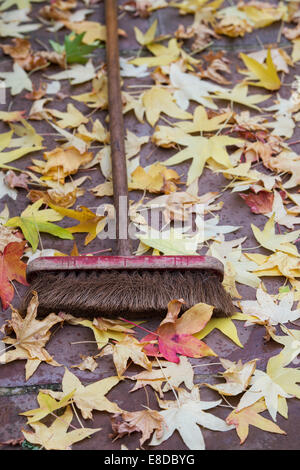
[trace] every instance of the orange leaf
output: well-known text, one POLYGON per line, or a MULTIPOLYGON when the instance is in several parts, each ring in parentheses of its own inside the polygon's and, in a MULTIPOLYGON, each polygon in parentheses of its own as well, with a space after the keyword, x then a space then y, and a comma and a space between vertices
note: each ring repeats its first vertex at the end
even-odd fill
POLYGON ((20 260, 23 253, 26 242, 10 242, 4 249, 3 253, 0 253, 0 297, 2 304, 4 310, 7 309, 14 296, 14 288, 11 281, 16 280, 22 284, 27 285, 26 278, 26 264, 20 260))
POLYGON ((177 354, 185 356, 197 358, 205 356, 217 356, 204 342, 194 337, 193 334, 203 329, 206 324, 212 315, 213 307, 203 303, 199 303, 195 305, 187 311, 178 319, 179 312, 183 302, 181 299, 169 302, 168 307, 168 312, 166 317, 161 323, 155 334, 150 334, 143 338, 143 342, 150 341, 152 343, 144 347, 145 354, 156 356, 162 356, 170 362, 179 363, 179 358, 177 354), (152 342, 157 339, 158 334, 158 344, 153 344, 152 342))
POLYGON ((264 401, 259 401, 240 411, 235 410, 234 409, 226 419, 227 424, 236 426, 236 431, 240 439, 240 444, 244 443, 248 436, 249 428, 249 424, 263 430, 264 431, 282 434, 286 434, 278 425, 267 419, 258 414, 266 410, 266 406, 264 401))

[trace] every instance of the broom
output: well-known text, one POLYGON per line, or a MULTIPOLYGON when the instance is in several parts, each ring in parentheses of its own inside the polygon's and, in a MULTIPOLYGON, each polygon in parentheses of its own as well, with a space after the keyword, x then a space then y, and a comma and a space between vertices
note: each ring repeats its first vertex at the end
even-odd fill
POLYGON ((224 272, 222 263, 213 257, 203 256, 133 256, 128 231, 128 188, 126 164, 119 64, 117 5, 116 0, 105 0, 107 34, 107 58, 110 129, 113 187, 117 226, 117 256, 81 256, 41 257, 30 262, 27 267, 27 280, 31 285, 26 294, 23 303, 23 310, 27 308, 32 296, 32 290, 37 292, 39 301, 38 314, 43 315, 62 311, 71 313, 76 316, 93 317, 97 316, 139 318, 166 314, 168 302, 173 299, 184 299, 184 311, 200 301, 214 306, 214 314, 220 316, 232 315, 233 307, 230 295, 224 290, 222 283, 224 272), (126 201, 126 207, 121 207, 121 200, 126 201))

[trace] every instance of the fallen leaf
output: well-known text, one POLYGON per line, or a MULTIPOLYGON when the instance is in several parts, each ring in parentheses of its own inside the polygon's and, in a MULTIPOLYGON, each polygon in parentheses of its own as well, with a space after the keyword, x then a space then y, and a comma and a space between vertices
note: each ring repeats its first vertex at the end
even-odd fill
POLYGON ((53 398, 47 394, 40 391, 37 396, 37 401, 40 407, 38 408, 21 413, 19 414, 28 417, 27 423, 29 424, 34 423, 41 420, 47 416, 60 408, 64 408, 70 404, 71 404, 73 395, 74 395, 74 391, 67 395, 62 398, 61 400, 57 401, 53 398))
POLYGON ((194 110, 193 122, 186 121, 180 122, 176 122, 174 126, 178 127, 187 133, 206 132, 211 132, 226 127, 226 123, 232 115, 231 111, 219 114, 209 119, 206 111, 203 106, 199 106, 194 110))
POLYGON ((54 392, 48 389, 47 392, 53 398, 61 400, 66 396, 73 392, 72 399, 73 401, 80 410, 84 419, 93 419, 92 412, 93 410, 104 411, 111 413, 118 413, 123 412, 115 402, 108 400, 105 396, 121 379, 115 376, 107 377, 103 379, 85 386, 83 385, 77 377, 66 368, 62 382, 62 392, 54 392))
POLYGON ((273 252, 280 251, 291 254, 299 257, 297 247, 290 242, 294 242, 298 238, 300 234, 300 230, 289 232, 285 234, 275 234, 275 214, 273 214, 265 225, 264 229, 261 230, 252 223, 251 226, 253 233, 257 241, 265 248, 273 252))
POLYGON ((92 161, 93 156, 92 152, 87 152, 81 153, 77 148, 73 147, 64 148, 60 147, 43 154, 45 162, 41 160, 33 160, 34 166, 29 168, 42 174, 44 179, 50 179, 64 183, 65 178, 70 175, 76 174, 79 168, 92 161))
POLYGON ((269 90, 277 90, 281 87, 281 82, 279 78, 277 73, 276 68, 273 62, 270 49, 268 49, 266 61, 266 65, 260 63, 254 59, 242 53, 240 55, 244 63, 249 70, 254 76, 258 81, 254 82, 247 82, 251 85, 265 88, 269 90))
POLYGON ((198 333, 194 333, 194 336, 200 340, 207 336, 209 333, 215 329, 217 329, 232 340, 237 345, 242 348, 243 344, 240 341, 236 327, 232 320, 235 319, 235 315, 233 315, 229 318, 214 318, 210 319, 206 326, 198 333))
POLYGON ((152 127, 155 125, 159 118, 161 113, 163 113, 174 118, 181 119, 191 119, 192 115, 178 107, 173 98, 171 93, 167 90, 154 86, 143 94, 142 102, 145 107, 146 116, 147 120, 152 127))
POLYGON ((129 392, 133 392, 147 385, 151 386, 155 391, 159 393, 160 398, 164 398, 162 394, 172 389, 172 387, 177 387, 183 383, 190 391, 194 385, 194 369, 186 356, 180 356, 178 363, 171 363, 167 361, 161 360, 152 363, 152 371, 143 371, 140 373, 132 376, 128 376, 125 378, 136 381, 135 385, 129 392))
POLYGON ((71 102, 67 106, 67 112, 62 112, 55 109, 47 109, 47 112, 53 116, 60 119, 57 121, 57 125, 65 130, 66 127, 75 128, 79 127, 82 124, 86 123, 90 120, 84 116, 71 102))
POLYGON ((243 392, 248 388, 250 380, 256 368, 256 359, 249 361, 244 364, 240 359, 237 363, 229 360, 220 358, 222 365, 226 370, 220 374, 226 381, 226 383, 219 383, 214 385, 205 383, 206 386, 216 391, 222 395, 231 396, 238 395, 243 392))
POLYGON ((90 328, 93 332, 99 350, 106 346, 110 339, 117 341, 124 340, 127 334, 132 334, 131 328, 133 328, 133 325, 124 322, 118 321, 112 319, 108 319, 100 317, 94 319, 93 321, 81 318, 76 318, 71 315, 65 314, 61 316, 69 323, 73 325, 81 325, 90 328))
POLYGON ((23 69, 18 63, 14 63, 13 68, 13 72, 0 72, 0 78, 4 78, 5 86, 11 89, 12 96, 20 94, 25 88, 27 91, 32 91, 32 83, 30 79, 26 73, 23 69))
POLYGON ((272 367, 280 369, 280 367, 284 367, 294 360, 300 353, 300 334, 299 330, 291 329, 287 328, 280 324, 281 329, 285 335, 277 335, 273 332, 271 328, 268 328, 268 332, 273 340, 285 347, 282 350, 277 356, 273 356, 272 363, 272 367))
POLYGON ((91 242, 104 228, 106 224, 106 216, 98 216, 89 209, 87 207, 81 206, 79 211, 58 206, 51 204, 50 203, 50 207, 56 212, 64 216, 72 218, 77 220, 80 222, 77 226, 68 227, 65 229, 70 235, 71 240, 73 238, 71 233, 82 233, 89 232, 85 239, 85 245, 91 242))
POLYGON ((149 167, 145 169, 140 166, 137 167, 133 172, 128 183, 128 190, 145 190, 151 193, 158 193, 162 192, 168 194, 177 190, 176 183, 180 182, 180 177, 176 171, 168 169, 160 163, 155 163, 149 167))
POLYGON ((82 357, 82 361, 80 364, 70 366, 73 368, 77 368, 83 371, 85 370, 92 371, 92 372, 98 367, 98 363, 95 360, 93 356, 84 356, 86 357, 82 357))
POLYGON ((188 171, 187 185, 189 185, 197 178, 201 176, 205 165, 208 159, 212 159, 217 163, 223 167, 228 168, 232 167, 226 148, 228 146, 239 146, 242 144, 242 140, 228 136, 218 135, 208 138, 195 136, 182 137, 178 136, 176 143, 186 146, 186 148, 177 153, 165 161, 164 160, 164 165, 171 166, 179 164, 187 160, 193 160, 188 171))
POLYGON ((262 102, 267 100, 272 95, 264 95, 254 94, 248 95, 248 85, 243 82, 237 84, 234 88, 227 90, 219 91, 215 91, 215 99, 227 100, 231 102, 235 102, 259 111, 261 109, 256 105, 262 102))
POLYGON ((85 65, 79 64, 71 65, 68 69, 49 76, 50 79, 55 80, 69 80, 71 85, 76 85, 84 83, 89 81, 95 77, 96 73, 95 69, 91 60, 89 60, 85 65))
POLYGON ((26 240, 31 244, 33 252, 37 249, 39 242, 39 233, 44 232, 63 239, 73 239, 72 234, 67 230, 50 222, 62 220, 62 216, 54 210, 50 209, 44 209, 40 210, 40 208, 44 203, 42 199, 40 199, 33 204, 26 207, 26 209, 18 216, 11 218, 6 222, 5 226, 10 227, 18 227, 21 229, 26 240))
POLYGON ((213 109, 217 109, 217 107, 214 103, 212 93, 219 92, 221 93, 225 91, 223 88, 210 82, 201 79, 195 75, 182 72, 177 64, 172 64, 170 68, 170 80, 171 84, 175 89, 174 97, 179 107, 184 110, 188 109, 189 103, 190 101, 194 101, 206 107, 213 109))
POLYGON ((73 414, 70 406, 68 406, 62 416, 58 416, 49 428, 44 424, 40 422, 32 423, 31 426, 34 430, 34 432, 22 429, 22 433, 27 441, 33 444, 37 444, 48 450, 70 450, 72 445, 76 442, 80 441, 101 430, 101 428, 92 429, 90 428, 80 428, 67 432, 73 418, 73 414))
POLYGON ((275 382, 269 374, 257 369, 256 369, 249 383, 250 387, 243 395, 238 404, 236 411, 240 411, 245 408, 247 408, 252 405, 258 401, 262 398, 264 398, 266 406, 273 420, 276 421, 276 417, 278 409, 278 401, 279 397, 287 398, 291 398, 292 396, 284 391, 282 387, 275 382))
POLYGON ((253 213, 258 214, 265 214, 269 213, 272 209, 272 207, 274 199, 274 195, 272 192, 264 191, 260 191, 258 194, 252 193, 246 195, 242 194, 240 194, 240 196, 246 203, 250 208, 253 213))
POLYGON ((144 343, 139 341, 135 338, 131 336, 127 335, 125 338, 117 342, 113 347, 113 361, 115 365, 119 378, 121 378, 127 368, 127 364, 129 359, 136 364, 148 370, 152 369, 151 363, 143 351, 144 343))
POLYGON ((151 25, 145 34, 144 34, 136 27, 134 27, 135 36, 137 41, 140 45, 145 46, 153 42, 156 33, 158 22, 156 19, 151 25))
POLYGON ((53 366, 60 366, 45 349, 45 345, 49 341, 51 334, 50 330, 54 325, 63 321, 60 317, 52 313, 42 320, 37 320, 38 296, 34 293, 28 307, 26 316, 23 318, 17 310, 12 307, 11 319, 2 327, 2 332, 14 332, 15 337, 6 336, 2 339, 3 343, 14 346, 14 348, 7 351, 3 354, 1 359, 3 363, 8 363, 17 360, 27 360, 25 368, 27 381, 35 371, 41 362, 45 362, 53 366))
POLYGON ((264 431, 269 432, 280 434, 287 434, 277 425, 259 414, 267 409, 267 408, 263 400, 259 400, 251 405, 239 411, 234 409, 226 419, 226 423, 229 425, 234 425, 236 428, 236 432, 240 439, 240 444, 244 443, 248 436, 249 430, 249 426, 251 425, 255 427, 264 431))
POLYGON ((26 276, 26 264, 19 259, 23 256, 23 253, 26 242, 11 242, 4 247, 3 253, 0 253, 0 297, 2 304, 3 309, 6 310, 8 307, 14 296, 14 283, 11 281, 16 281, 24 285, 27 285, 26 276))
POLYGON ((277 301, 273 299, 271 295, 267 294, 261 287, 256 292, 256 301, 247 300, 239 302, 241 308, 244 314, 253 315, 253 322, 262 324, 267 321, 270 325, 276 325, 279 323, 283 324, 288 322, 297 320, 300 316, 300 309, 292 310, 294 300, 292 291, 285 295, 282 300, 277 301))
POLYGON ((205 411, 218 406, 222 400, 207 402, 209 401, 201 401, 198 387, 194 387, 191 392, 181 389, 177 389, 178 396, 177 400, 171 401, 165 401, 159 400, 160 407, 165 409, 159 413, 164 418, 163 431, 155 432, 149 445, 154 446, 159 445, 171 437, 175 430, 178 431, 186 446, 191 450, 205 450, 205 444, 201 430, 199 425, 214 431, 227 431, 233 429, 234 426, 228 424, 221 419, 205 411))
POLYGON ((191 357, 215 356, 216 354, 204 343, 193 336, 197 332, 203 329, 211 317, 214 307, 200 302, 182 314, 180 318, 177 318, 179 314, 183 300, 175 300, 169 302, 167 315, 154 334, 150 334, 143 338, 143 342, 155 340, 159 343, 155 349, 152 344, 150 349, 145 345, 144 350, 147 354, 156 355, 160 355, 170 362, 179 363, 178 353, 180 355, 191 357))
POLYGON ((147 439, 149 439, 154 430, 159 436, 162 429, 164 419, 158 411, 149 409, 145 410, 132 412, 125 411, 121 414, 117 415, 114 415, 111 419, 113 434, 110 436, 115 440, 133 432, 141 432, 142 436, 140 439, 140 446, 142 446, 147 439))
POLYGON ((15 242, 22 243, 24 240, 22 234, 16 230, 6 227, 5 226, 1 224, 1 213, 0 216, 0 252, 3 254, 5 247, 9 244, 13 242, 15 242))

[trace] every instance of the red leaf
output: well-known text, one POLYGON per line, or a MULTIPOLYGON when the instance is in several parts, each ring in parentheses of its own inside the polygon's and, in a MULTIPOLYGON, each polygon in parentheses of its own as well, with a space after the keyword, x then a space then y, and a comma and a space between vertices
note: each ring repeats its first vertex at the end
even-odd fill
POLYGON ((267 191, 261 191, 257 194, 247 194, 249 195, 240 194, 241 198, 242 197, 253 213, 258 214, 266 214, 272 211, 273 202, 274 198, 274 194, 267 191))
POLYGON ((26 263, 22 262, 20 259, 23 254, 24 248, 27 242, 12 242, 7 245, 4 249, 3 253, 0 253, 0 297, 2 304, 4 310, 7 309, 14 296, 14 288, 11 281, 15 280, 20 283, 24 285, 28 285, 26 279, 26 263))
POLYGON ((197 304, 187 311, 178 319, 179 313, 183 300, 175 300, 168 303, 168 312, 165 318, 161 323, 156 332, 156 335, 150 334, 143 338, 143 342, 156 340, 158 334, 158 342, 146 345, 144 348, 144 352, 149 355, 158 357, 161 356, 171 362, 178 363, 179 359, 178 354, 181 355, 197 358, 210 355, 216 355, 204 342, 199 340, 192 335, 202 330, 211 317, 213 309, 212 307, 202 303, 197 304))

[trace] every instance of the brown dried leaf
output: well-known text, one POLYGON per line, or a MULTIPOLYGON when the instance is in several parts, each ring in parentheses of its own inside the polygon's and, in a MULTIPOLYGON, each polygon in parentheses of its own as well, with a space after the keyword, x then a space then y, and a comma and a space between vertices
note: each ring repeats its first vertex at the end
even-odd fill
POLYGON ((113 434, 109 436, 115 439, 121 438, 127 434, 130 434, 134 432, 141 432, 142 436, 140 440, 141 447, 145 441, 150 438, 153 431, 156 431, 156 436, 161 436, 163 431, 163 426, 164 420, 161 414, 157 410, 146 409, 146 410, 131 412, 125 411, 121 414, 115 414, 111 419, 113 434))

